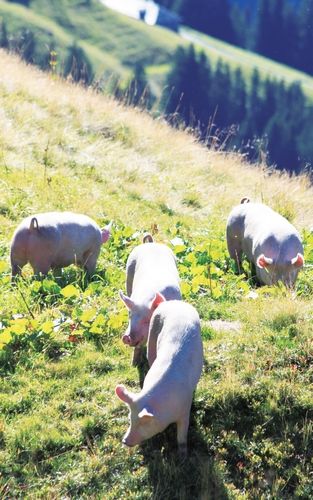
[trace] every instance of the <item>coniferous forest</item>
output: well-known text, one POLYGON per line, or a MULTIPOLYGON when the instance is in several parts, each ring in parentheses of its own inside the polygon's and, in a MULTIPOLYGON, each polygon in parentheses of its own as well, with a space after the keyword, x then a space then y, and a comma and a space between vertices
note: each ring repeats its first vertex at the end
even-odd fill
POLYGON ((245 154, 252 162, 266 159, 268 164, 295 173, 308 169, 313 157, 313 107, 309 106, 298 82, 286 87, 284 81, 262 80, 256 68, 248 88, 240 69, 233 71, 220 60, 213 70, 204 54, 197 55, 192 45, 188 50, 179 47, 175 55, 172 69, 168 76, 162 102, 163 110, 169 121, 176 125, 181 122, 196 130, 201 140, 206 141, 211 145, 228 149, 235 149, 245 154))
POLYGON ((288 65, 312 75, 313 71, 312 45, 313 39, 313 0, 180 0, 157 0, 157 2, 177 12, 181 17, 183 23, 207 34, 258 53, 272 59, 288 65))

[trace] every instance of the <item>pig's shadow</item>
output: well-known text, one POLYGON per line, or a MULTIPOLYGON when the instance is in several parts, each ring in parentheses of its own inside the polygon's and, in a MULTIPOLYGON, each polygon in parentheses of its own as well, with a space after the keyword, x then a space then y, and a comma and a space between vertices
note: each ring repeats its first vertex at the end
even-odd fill
POLYGON ((139 364, 137 366, 138 373, 139 379, 140 388, 144 387, 143 386, 144 381, 145 377, 149 370, 149 366, 146 354, 146 349, 142 349, 142 353, 143 355, 141 359, 139 364))
POLYGON ((152 499, 157 500, 168 500, 213 499, 226 500, 228 495, 219 475, 216 470, 213 457, 209 453, 207 444, 197 425, 195 415, 196 409, 193 403, 191 410, 189 431, 188 434, 188 457, 184 459, 179 457, 177 453, 176 424, 172 424, 163 432, 153 437, 142 445, 142 452, 149 471, 149 480, 151 484, 153 492, 152 499))

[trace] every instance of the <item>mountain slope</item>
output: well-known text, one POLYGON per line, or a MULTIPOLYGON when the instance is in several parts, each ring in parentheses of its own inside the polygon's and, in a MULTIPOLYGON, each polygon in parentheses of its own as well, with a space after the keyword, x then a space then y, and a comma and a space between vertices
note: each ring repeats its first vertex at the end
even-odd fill
POLYGON ((193 43, 198 50, 203 50, 213 65, 220 58, 233 69, 240 67, 248 81, 254 68, 258 68, 263 77, 269 76, 278 80, 284 79, 289 83, 296 81, 302 82, 304 90, 311 99, 313 92, 313 79, 307 75, 252 53, 231 46, 213 38, 185 28, 182 29, 182 36, 160 27, 151 27, 106 8, 96 0, 88 2, 61 0, 33 0, 29 8, 0 0, 0 15, 7 25, 9 33, 28 27, 35 32, 39 42, 40 50, 45 52, 47 58, 51 42, 56 43, 58 68, 62 69, 68 46, 76 40, 83 48, 93 64, 96 77, 101 77, 104 71, 120 75, 124 80, 128 78, 131 69, 137 61, 147 65, 148 75, 156 93, 160 94, 163 88, 165 76, 172 61, 173 54, 178 46, 193 43))
MULTIPOLYGON (((238 155, 228 155, 202 147, 188 133, 176 130, 138 110, 125 108, 104 96, 42 73, 0 50, 1 167, 0 172, 0 369, 2 390, 0 394, 0 492, 5 497, 46 498, 182 498, 249 498, 274 497, 309 498, 312 494, 310 475, 312 396, 310 381, 312 373, 312 266, 301 272, 295 292, 279 287, 256 288, 246 265, 246 276, 236 276, 226 251, 225 224, 229 209, 244 196, 265 201, 285 215, 302 230, 312 225, 312 190, 305 177, 291 178, 261 168, 250 168, 238 155), (114 394, 115 384, 122 383, 139 391, 139 374, 130 365, 130 350, 120 340, 127 323, 127 311, 118 299, 118 289, 124 289, 126 258, 146 230, 154 230, 156 240, 169 244, 177 256, 184 298, 195 305, 201 317, 205 365, 193 404, 189 436, 190 456, 183 464, 175 456, 175 431, 171 429, 130 453, 120 444, 127 425, 127 411, 114 394), (32 278, 29 266, 15 288, 10 284, 9 245, 14 228, 25 214, 56 209, 87 213, 102 225, 113 218, 112 238, 102 248, 95 278, 89 283, 74 266, 42 280, 32 278)), ((313 265, 313 237, 304 230, 306 262, 313 265)))

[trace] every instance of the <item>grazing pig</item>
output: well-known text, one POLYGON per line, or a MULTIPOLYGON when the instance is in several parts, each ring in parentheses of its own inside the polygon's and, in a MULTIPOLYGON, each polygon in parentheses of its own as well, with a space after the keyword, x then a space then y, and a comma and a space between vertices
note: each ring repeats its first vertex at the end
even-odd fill
POLYGON ((152 314, 159 304, 164 298, 168 300, 181 299, 179 283, 179 278, 174 254, 166 245, 154 242, 152 236, 148 234, 143 239, 143 244, 139 245, 133 249, 128 258, 126 268, 126 272, 127 276, 126 281, 127 296, 120 290, 120 297, 124 302, 129 311, 130 319, 127 330, 122 339, 124 343, 135 348, 133 358, 133 366, 139 365, 142 360, 143 355, 141 347, 146 343, 148 334, 150 319, 152 314))
POLYGON ((148 339, 148 359, 150 368, 145 378, 141 392, 136 394, 130 392, 122 385, 118 385, 115 390, 118 397, 130 407, 130 425, 123 439, 123 443, 129 446, 134 446, 162 431, 171 423, 177 423, 177 437, 179 452, 186 456, 187 448, 187 436, 192 398, 201 373, 203 362, 203 353, 199 317, 194 307, 182 301, 164 301, 152 315, 148 339))
POLYGON ((25 218, 16 229, 11 244, 11 254, 12 278, 20 273, 25 264, 30 263, 35 273, 47 274, 49 270, 63 267, 74 264, 84 267, 89 274, 94 272, 100 250, 101 244, 107 241, 110 235, 110 223, 103 231, 89 216, 68 212, 48 212, 25 218))
POLYGON ((239 273, 241 269, 242 254, 245 254, 250 263, 256 267, 256 274, 260 284, 271 285, 281 281, 287 286, 293 286, 299 271, 304 263, 303 248, 299 234, 292 224, 279 214, 264 204, 258 203, 250 203, 248 198, 244 198, 241 204, 232 209, 227 222, 227 243, 230 256, 236 261, 239 273))

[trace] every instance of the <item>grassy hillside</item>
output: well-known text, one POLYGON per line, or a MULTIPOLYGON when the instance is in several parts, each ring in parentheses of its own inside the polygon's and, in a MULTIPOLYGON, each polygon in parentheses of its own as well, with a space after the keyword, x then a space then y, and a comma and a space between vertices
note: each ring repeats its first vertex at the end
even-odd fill
POLYGON ((129 74, 131 68, 137 61, 150 66, 150 71, 157 72, 153 68, 168 62, 178 43, 179 39, 173 32, 159 28, 151 29, 146 25, 107 9, 96 0, 93 0, 89 6, 81 2, 55 1, 36 0, 32 2, 30 8, 26 8, 17 4, 0 1, 0 15, 6 23, 9 33, 13 33, 25 27, 35 32, 40 44, 39 50, 48 52, 48 48, 53 41, 58 53, 58 69, 60 70, 66 56, 67 48, 75 41, 83 48, 92 63, 97 78, 103 75, 104 71, 117 74, 126 79, 129 74))
POLYGON ((187 132, 171 130, 162 120, 155 121, 140 111, 127 109, 105 97, 47 76, 0 51, 1 166, 0 171, 0 370, 1 374, 0 411, 0 490, 2 498, 103 498, 110 499, 311 498, 313 493, 310 472, 312 465, 312 341, 313 239, 306 229, 312 226, 312 190, 305 177, 293 178, 246 165, 240 157, 202 148, 187 132), (175 456, 175 428, 130 451, 120 444, 127 425, 127 409, 114 395, 115 384, 122 383, 139 391, 139 373, 130 366, 130 351, 120 340, 127 323, 127 313, 117 294, 124 287, 126 258, 139 241, 144 230, 155 230, 157 240, 171 245, 177 256, 184 298, 195 305, 201 316, 205 366, 194 400, 189 436, 190 456, 184 463, 175 456), (96 276, 88 283, 75 267, 64 269, 61 275, 37 280, 28 267, 15 288, 11 285, 8 255, 11 236, 20 219, 30 213, 54 209, 84 212, 101 224, 114 220, 113 237, 102 248, 96 276), (306 265, 293 292, 280 287, 257 288, 248 275, 236 276, 225 246, 225 223, 229 210, 244 196, 266 202, 289 218, 304 233, 306 265), (174 246, 170 241, 177 236, 181 241, 174 246))
POLYGON ((125 81, 129 76, 131 67, 138 61, 146 65, 149 78, 155 93, 160 94, 174 52, 179 45, 187 46, 192 42, 198 50, 203 50, 214 66, 219 57, 233 69, 240 67, 248 82, 253 70, 256 66, 265 79, 268 76, 279 80, 283 79, 288 83, 298 81, 302 83, 304 92, 312 99, 313 93, 313 79, 305 74, 257 55, 230 45, 190 29, 182 28, 182 36, 160 27, 151 27, 106 8, 97 0, 87 2, 63 0, 32 0, 29 8, 13 3, 0 0, 0 16, 6 23, 10 34, 26 27, 35 33, 38 40, 38 52, 48 54, 50 44, 55 43, 58 54, 58 69, 61 70, 69 46, 75 41, 83 48, 93 65, 97 79, 105 72, 119 74, 125 81))

